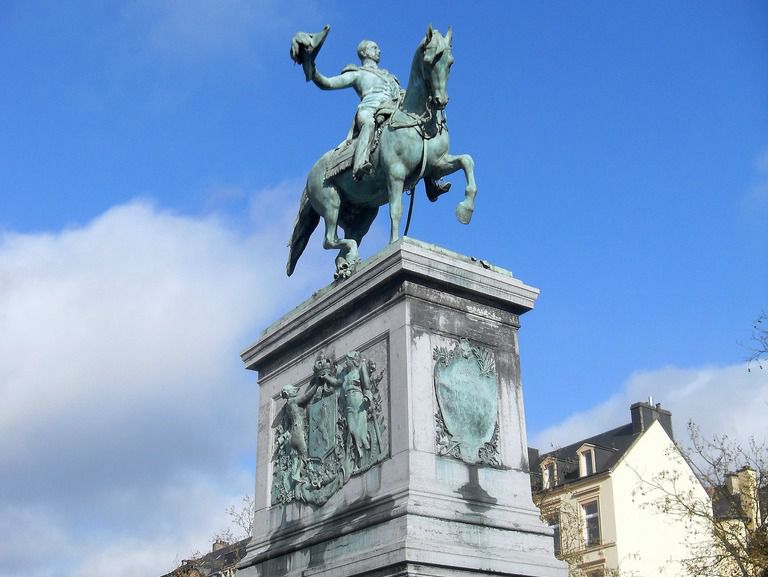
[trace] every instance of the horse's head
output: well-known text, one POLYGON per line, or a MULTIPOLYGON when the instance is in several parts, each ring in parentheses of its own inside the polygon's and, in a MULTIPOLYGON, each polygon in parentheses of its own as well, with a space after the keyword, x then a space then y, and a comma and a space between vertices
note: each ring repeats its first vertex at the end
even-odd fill
POLYGON ((449 99, 446 87, 450 68, 454 60, 451 47, 452 31, 449 27, 445 37, 430 25, 424 39, 421 44, 422 56, 422 72, 431 100, 431 106, 441 110, 445 108, 449 99))

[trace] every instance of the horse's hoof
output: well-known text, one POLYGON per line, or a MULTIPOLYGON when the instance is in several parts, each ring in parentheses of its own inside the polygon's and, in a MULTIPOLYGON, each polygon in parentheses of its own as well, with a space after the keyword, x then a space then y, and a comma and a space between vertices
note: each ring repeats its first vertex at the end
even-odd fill
POLYGON ((346 261, 343 261, 337 264, 337 269, 334 275, 334 280, 343 280, 349 278, 355 270, 357 262, 360 260, 358 259, 351 263, 346 261))
POLYGON ((471 220, 474 208, 467 207, 463 202, 456 206, 456 216, 459 221, 463 224, 468 224, 471 220))

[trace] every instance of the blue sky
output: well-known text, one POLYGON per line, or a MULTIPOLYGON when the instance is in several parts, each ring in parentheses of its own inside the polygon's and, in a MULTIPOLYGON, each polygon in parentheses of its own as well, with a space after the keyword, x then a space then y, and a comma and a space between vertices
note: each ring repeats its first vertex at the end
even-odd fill
MULTIPOLYGON (((673 412, 679 436, 688 418, 732 435, 767 434, 758 409, 768 402, 766 373, 742 368, 752 320, 768 305, 768 6, 763 2, 544 2, 418 3, 232 1, 6 2, 0 10, 0 322, 0 416, 0 469, 14 471, 0 497, 0 509, 17 539, 0 546, 0 567, 25 567, 25 574, 162 573, 227 521, 221 511, 251 486, 256 378, 242 370, 237 354, 266 326, 330 280, 333 257, 316 236, 292 279, 284 278, 285 244, 306 173, 316 158, 344 137, 357 103, 352 91, 325 93, 308 83, 287 56, 291 34, 333 26, 317 65, 328 76, 354 60, 357 42, 370 37, 382 46, 382 65, 406 81, 413 50, 430 22, 441 31, 453 25, 455 63, 448 88, 452 151, 474 155, 479 193, 473 223, 465 228, 452 216, 464 179, 455 174, 451 193, 432 206, 418 193, 411 236, 500 265, 543 292, 535 310, 522 318, 521 351, 529 438, 543 446, 626 422, 629 403, 651 395, 673 412), (61 549, 58 561, 28 559, 23 548, 44 538, 61 549), (123 569, 109 565, 115 554, 125 561, 123 569)), ((387 216, 382 212, 361 252, 371 256, 386 242, 387 216)))

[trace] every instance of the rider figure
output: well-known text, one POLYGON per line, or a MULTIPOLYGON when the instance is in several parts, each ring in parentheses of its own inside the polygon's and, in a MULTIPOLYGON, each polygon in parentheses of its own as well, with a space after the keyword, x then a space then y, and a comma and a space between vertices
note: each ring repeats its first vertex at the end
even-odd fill
POLYGON ((378 67, 380 59, 380 49, 375 42, 363 39, 358 46, 357 51, 362 66, 349 65, 343 69, 342 74, 332 77, 326 77, 313 69, 312 80, 321 89, 330 90, 353 87, 361 99, 355 118, 357 133, 353 166, 353 176, 357 181, 372 171, 373 167, 369 159, 370 147, 374 135, 375 123, 374 113, 384 102, 397 100, 400 94, 400 85, 396 77, 387 71, 378 67))

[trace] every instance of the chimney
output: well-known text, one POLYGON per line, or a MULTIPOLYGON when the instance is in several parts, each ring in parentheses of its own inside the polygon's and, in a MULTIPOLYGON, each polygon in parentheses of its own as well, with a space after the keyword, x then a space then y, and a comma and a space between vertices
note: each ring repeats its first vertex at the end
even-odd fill
POLYGON ((746 466, 736 472, 736 474, 741 495, 741 507, 744 513, 749 519, 747 526, 750 531, 754 531, 761 516, 760 505, 760 501, 758 497, 757 478, 757 474, 755 470, 748 466, 746 466))
POLYGON ((754 488, 757 483, 757 472, 751 466, 745 466, 740 469, 735 473, 739 476, 740 484, 743 488, 750 487, 754 488))
POLYGON ((652 405, 652 398, 648 398, 650 402, 638 402, 631 405, 630 410, 632 422, 632 431, 633 435, 646 431, 654 421, 658 420, 672 440, 674 439, 671 416, 671 412, 662 408, 660 403, 652 405))
POLYGON ((213 544, 212 548, 212 552, 216 552, 227 547, 228 546, 227 542, 220 539, 217 539, 213 544))

